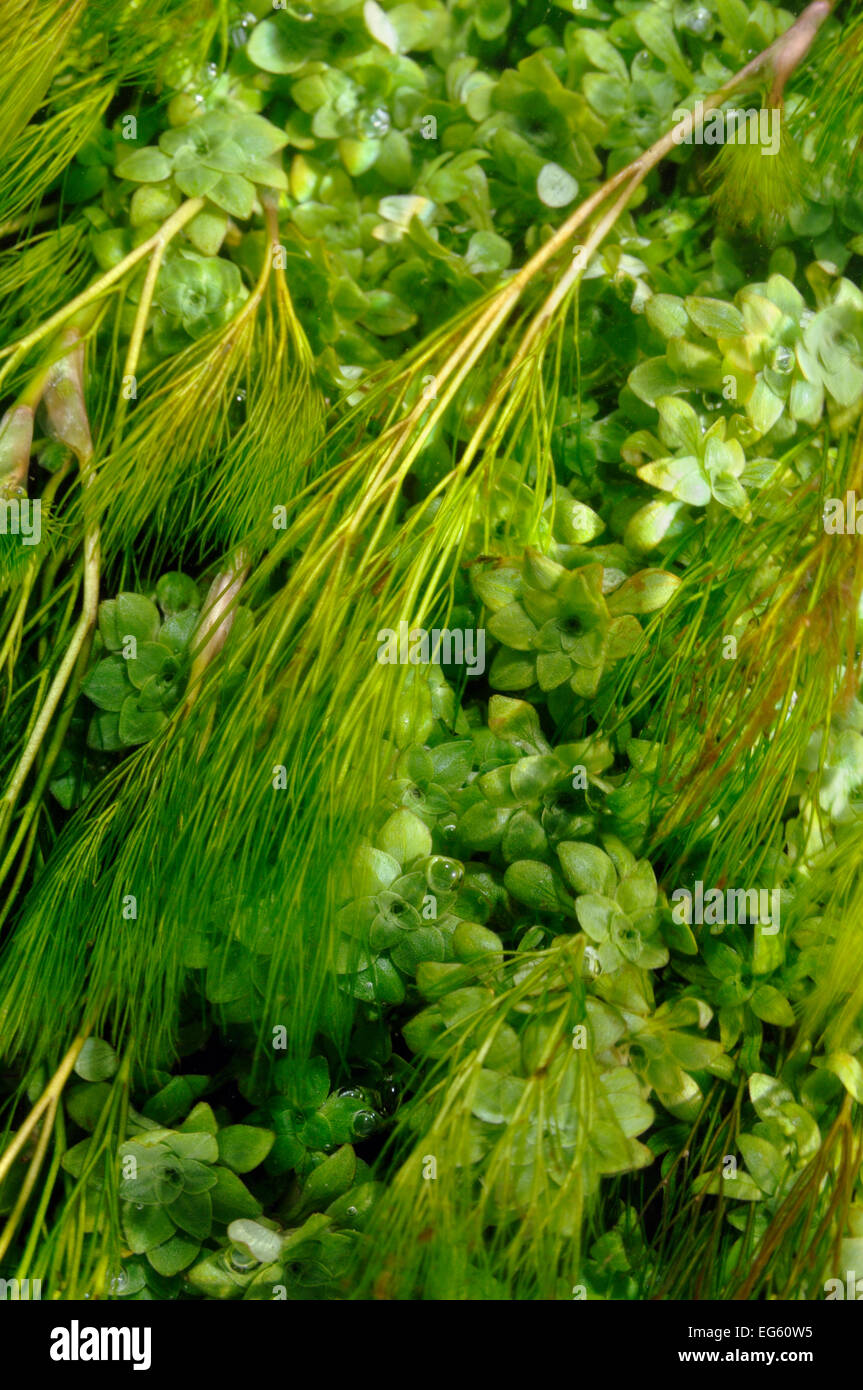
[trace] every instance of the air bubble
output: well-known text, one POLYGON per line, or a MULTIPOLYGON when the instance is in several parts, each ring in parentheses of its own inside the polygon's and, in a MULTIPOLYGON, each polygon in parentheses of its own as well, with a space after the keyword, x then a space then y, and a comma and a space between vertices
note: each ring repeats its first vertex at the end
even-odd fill
POLYGON ((698 6, 687 14, 682 22, 684 27, 692 33, 698 35, 702 34, 712 25, 712 17, 709 11, 703 6, 698 6))
POLYGON ((236 1271, 241 1272, 245 1272, 253 1268, 260 1263, 251 1252, 237 1246, 233 1246, 229 1252, 228 1259, 230 1266, 236 1271))
POLYGON ((433 856, 427 861, 426 870, 426 881, 429 888, 434 892, 443 893, 455 889, 462 880, 464 872, 463 867, 458 861, 441 856, 433 856))
POLYGON ((368 118, 368 124, 370 128, 370 133, 380 137, 384 136, 390 130, 390 115, 386 107, 380 106, 372 111, 368 118))
POLYGON ((793 370, 794 360, 794 353, 786 346, 780 345, 774 351, 772 355, 771 364, 775 371, 782 374, 787 374, 793 370))

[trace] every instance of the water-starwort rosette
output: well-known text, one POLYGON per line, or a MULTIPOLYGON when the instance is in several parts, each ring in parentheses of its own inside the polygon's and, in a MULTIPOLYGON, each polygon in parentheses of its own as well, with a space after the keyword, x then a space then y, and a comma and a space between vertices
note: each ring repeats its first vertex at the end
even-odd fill
POLYGON ((863 486, 859 4, 618 0, 592 5, 313 0, 303 9, 256 0, 71 1, 58 19, 11 0, 0 43, 0 119, 11 148, 0 178, 0 502, 0 620, 0 1098, 0 1275, 44 1280, 53 1300, 821 1299, 859 1258, 863 1024, 860 653, 863 571, 854 530, 863 486), (779 125, 779 148, 710 143, 733 106, 779 125), (404 625, 447 639, 383 663, 379 637, 404 625), (679 902, 701 892, 738 909, 680 919, 679 902), (39 505, 43 538, 24 547, 12 527, 39 505))

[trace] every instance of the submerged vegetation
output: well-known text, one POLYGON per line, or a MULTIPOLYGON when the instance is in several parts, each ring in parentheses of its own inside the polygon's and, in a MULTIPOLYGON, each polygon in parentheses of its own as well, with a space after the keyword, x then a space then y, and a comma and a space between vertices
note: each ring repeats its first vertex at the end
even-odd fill
POLYGON ((0 1276, 40 1280, 49 1299, 821 1299, 863 1277, 863 704, 859 696, 863 593, 856 499, 863 494, 863 5, 732 0, 310 0, 304 7, 264 0, 8 0, 0 42, 0 125, 8 140, 0 196, 0 1276), (713 139, 728 109, 753 112, 736 141, 713 139))

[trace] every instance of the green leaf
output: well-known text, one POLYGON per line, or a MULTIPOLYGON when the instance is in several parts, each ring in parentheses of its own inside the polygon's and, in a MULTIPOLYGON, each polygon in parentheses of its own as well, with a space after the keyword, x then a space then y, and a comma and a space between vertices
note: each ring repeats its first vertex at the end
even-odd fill
POLYGON ((674 35, 670 14, 655 4, 640 10, 633 16, 632 23, 644 46, 663 63, 671 74, 684 83, 688 90, 693 78, 674 35))
POLYGON ((511 11, 509 0, 477 0, 473 15, 474 24, 479 38, 485 41, 490 41, 498 38, 506 32, 511 20, 511 11))
POLYGON ((633 369, 628 378, 628 385, 636 396, 650 406, 655 406, 660 397, 685 391, 688 385, 671 369, 664 355, 645 360, 633 369))
MULTIPOLYGON (((205 1102, 199 1102, 193 1108, 186 1119, 179 1127, 179 1132, 193 1134, 206 1133, 212 1136, 217 1135, 218 1125, 211 1106, 205 1102)), ((215 1161, 215 1154, 211 1161, 215 1161)))
POLYGON ((516 900, 536 911, 551 912, 560 912, 562 904, 561 897, 553 871, 549 866, 538 861, 522 860, 509 865, 504 876, 504 883, 507 890, 516 900))
POLYGON ((142 1108, 144 1115, 162 1125, 170 1126, 188 1112, 190 1106, 206 1087, 209 1079, 206 1075, 187 1074, 183 1076, 175 1076, 161 1089, 147 1099, 142 1108))
POLYGON ((484 1067, 480 1072, 473 1094, 471 1106, 471 1113, 483 1122, 496 1125, 507 1123, 513 1118, 524 1091, 526 1083, 520 1077, 507 1076, 484 1067))
POLYGON ((83 1129, 92 1133, 96 1127, 112 1093, 112 1088, 105 1082, 78 1085, 70 1088, 65 1096, 65 1106, 72 1119, 83 1129))
POLYGON ((246 1173, 258 1166, 264 1159, 272 1147, 275 1137, 271 1130, 242 1125, 234 1125, 218 1130, 218 1144, 220 1161, 236 1173, 246 1173))
POLYGON ((208 256, 215 256, 221 248, 228 226, 228 219, 225 214, 205 208, 186 225, 185 232, 197 250, 208 256))
POLYGON ((616 903, 607 896, 591 893, 580 895, 575 903, 576 913, 580 925, 587 935, 595 942, 603 942, 609 937, 613 924, 626 920, 616 903))
POLYGON ((743 315, 735 305, 723 300, 693 296, 689 296, 684 301, 686 309, 693 323, 706 335, 715 339, 742 335, 745 330, 743 315))
POLYGON ((537 176, 537 195, 540 201, 548 207, 557 208, 566 206, 575 199, 579 186, 577 180, 557 163, 546 163, 537 176))
POLYGON ((262 1208, 261 1204, 249 1191, 239 1177, 226 1168, 220 1167, 216 1169, 217 1181, 210 1191, 214 1220, 225 1224, 237 1218, 246 1217, 252 1218, 261 1214, 262 1208))
POLYGON ((493 638, 508 647, 520 651, 529 651, 537 630, 536 625, 529 617, 520 603, 514 602, 504 606, 492 615, 487 624, 487 630, 493 638))
POLYGON ((119 712, 125 699, 131 694, 131 688, 126 669, 127 664, 120 656, 111 656, 101 660, 90 670, 82 683, 82 690, 94 704, 107 711, 119 712))
POLYGON ((215 1164, 218 1160, 219 1154, 216 1133, 205 1129, 198 1131, 185 1129, 170 1135, 165 1141, 168 1147, 185 1161, 192 1161, 204 1164, 215 1164))
POLYGON ((863 1105, 863 1066, 857 1058, 849 1052, 832 1052, 826 1058, 813 1059, 813 1065, 821 1067, 837 1076, 852 1099, 858 1103, 863 1105))
POLYGON ((666 458, 641 466, 637 471, 640 478, 658 488, 671 493, 680 500, 696 506, 706 506, 711 497, 710 484, 698 459, 694 455, 675 458, 666 458))
POLYGON ((378 845, 382 851, 396 859, 404 866, 409 864, 421 857, 425 858, 432 854, 432 834, 423 821, 407 808, 402 808, 389 817, 378 835, 378 845))
POLYGON ((211 1196, 209 1191, 194 1193, 185 1191, 171 1204, 170 1215, 172 1220, 180 1230, 200 1241, 208 1238, 211 1232, 213 1217, 213 1205, 211 1196))
POLYGON ((120 712, 119 723, 119 735, 123 744, 130 746, 146 742, 154 737, 164 728, 168 721, 166 714, 159 709, 142 707, 140 696, 136 693, 128 697, 124 702, 120 712))
POLYGON ((344 1145, 338 1151, 327 1158, 309 1174, 304 1185, 302 1195, 302 1208, 306 1209, 328 1205, 353 1185, 357 1164, 356 1156, 351 1145, 344 1145))
POLYGON ((775 1078, 763 1073, 755 1073, 749 1077, 749 1092, 752 1103, 760 1119, 764 1121, 772 1121, 782 1116, 782 1106, 794 1103, 794 1097, 789 1088, 775 1078))
POLYGON ((756 1202, 763 1201, 764 1193, 758 1184, 744 1170, 739 1170, 733 1175, 703 1175, 697 1178, 693 1184, 693 1193, 703 1193, 716 1196, 720 1194, 725 1198, 756 1202))
POLYGON ((181 655, 187 651, 198 624, 199 616, 197 610, 189 609, 182 612, 170 615, 162 625, 159 636, 159 641, 175 655, 181 655))
POLYGON ((119 1063, 116 1053, 109 1043, 96 1037, 89 1037, 85 1041, 78 1055, 74 1068, 75 1073, 85 1081, 96 1082, 108 1080, 117 1070, 119 1063))
POLYGON ((307 25, 296 19, 292 24, 280 24, 274 19, 268 19, 256 25, 251 34, 245 51, 253 64, 267 72, 275 74, 289 74, 301 67, 308 57, 307 25))
POLYGON ((117 600, 105 600, 99 604, 98 617, 99 632, 106 647, 109 651, 119 651, 123 645, 123 641, 118 624, 118 607, 117 600))
POLYGON ((222 174, 207 192, 210 200, 226 212, 240 220, 246 220, 252 216, 255 200, 255 185, 239 174, 222 174))
POLYGON ((370 897, 387 888, 401 873, 401 866, 398 860, 369 845, 360 845, 355 852, 351 873, 353 896, 359 898, 370 897))
POLYGON ((281 1093, 287 1095, 299 1109, 315 1109, 321 1105, 329 1093, 330 1083, 328 1063, 324 1057, 316 1056, 302 1062, 293 1062, 286 1059, 276 1065, 274 1077, 276 1086, 281 1093))
POLYGON ((173 1237, 175 1233, 175 1226, 166 1209, 159 1206, 140 1206, 132 1202, 124 1202, 122 1210, 123 1230, 130 1249, 137 1254, 144 1254, 173 1237))
POLYGON ((780 1152, 766 1140, 755 1135, 741 1134, 738 1139, 738 1144, 749 1171, 759 1186, 767 1195, 773 1196, 778 1190, 788 1167, 780 1152))
POLYGON ((657 611, 665 606, 680 586, 682 580, 676 575, 659 569, 647 569, 633 575, 610 595, 607 601, 609 613, 615 614, 647 614, 657 611))
POLYGON ((180 571, 164 573, 158 581, 156 587, 157 602, 166 616, 191 609, 198 610, 200 606, 200 596, 196 582, 180 571))
POLYGON ((95 716, 88 727, 87 746, 102 752, 115 752, 127 745, 120 735, 119 726, 119 714, 112 712, 108 712, 95 716))
POLYGON ((589 843, 572 841, 558 843, 557 850, 563 875, 570 888, 577 894, 597 894, 610 898, 616 886, 617 878, 613 862, 605 852, 597 846, 589 843))
POLYGON ((772 986, 765 984, 759 986, 754 992, 749 1002, 756 1015, 765 1022, 787 1028, 793 1027, 796 1021, 794 1011, 790 1003, 780 991, 772 986))
POLYGON ((118 595, 113 616, 120 646, 130 636, 135 638, 137 643, 157 640, 161 620, 158 609, 154 603, 140 594, 124 592, 118 595))
POLYGON ((219 181, 219 176, 217 171, 196 163, 178 167, 175 172, 175 182, 183 194, 188 197, 204 197, 211 193, 219 181))
POLYGON ((136 656, 125 661, 130 683, 140 692, 153 675, 164 678, 172 673, 176 674, 178 669, 176 659, 172 651, 159 642, 146 642, 138 644, 136 656))
POLYGON ((664 338, 683 337, 687 331, 688 319, 684 301, 678 296, 661 293, 653 295, 645 304, 645 316, 649 324, 664 338))
POLYGON ((148 1261, 157 1272, 167 1278, 177 1274, 188 1267, 196 1258, 200 1250, 200 1243, 185 1236, 176 1235, 157 1247, 146 1252, 148 1261))
POLYGON ((698 455, 702 447, 702 433, 695 410, 683 399, 673 396, 661 396, 655 404, 660 417, 659 435, 666 446, 673 449, 681 449, 690 454, 698 455))
POLYGON ((172 171, 172 161, 157 147, 147 147, 121 154, 114 169, 118 177, 142 183, 157 183, 169 177, 172 171))
POLYGON ((373 0, 365 0, 363 7, 363 17, 369 33, 373 38, 390 52, 394 54, 398 52, 399 44, 398 34, 391 23, 385 11, 373 0))
POLYGON ((478 231, 471 236, 464 258, 468 268, 473 274, 495 273, 508 268, 512 258, 512 247, 506 239, 498 234, 490 231, 478 231))

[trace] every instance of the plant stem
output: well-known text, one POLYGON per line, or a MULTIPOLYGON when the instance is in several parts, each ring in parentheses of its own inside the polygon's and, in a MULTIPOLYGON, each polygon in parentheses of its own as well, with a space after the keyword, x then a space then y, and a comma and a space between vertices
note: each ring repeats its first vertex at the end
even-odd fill
POLYGON ((15 1205, 8 1218, 0 1238, 0 1260, 2 1260, 12 1240, 31 1193, 45 1156, 55 1121, 59 1097, 55 1095, 50 1101, 47 1114, 43 1122, 37 1146, 27 1170, 25 1178, 18 1195, 15 1205))
POLYGON ((250 568, 250 560, 246 551, 240 548, 235 555, 230 569, 217 575, 210 586, 192 642, 194 653, 183 714, 187 714, 193 706, 203 674, 224 646, 234 621, 236 600, 250 568))
POLYGON ((10 354, 9 360, 0 371, 0 383, 20 362, 34 345, 63 325, 69 318, 95 301, 141 260, 164 245, 204 207, 204 198, 192 198, 183 203, 152 236, 135 248, 115 266, 108 270, 88 287, 30 333, 16 343, 0 350, 0 357, 10 354))
POLYGON ((28 1138, 45 1110, 56 1104, 72 1071, 92 1025, 88 1023, 75 1039, 63 1058, 56 1072, 16 1133, 13 1140, 0 1157, 0 1185, 4 1182, 10 1171, 13 1162, 26 1143, 28 1138))

